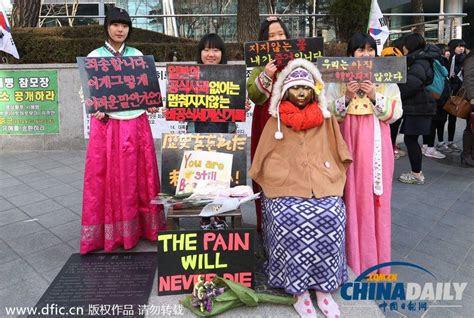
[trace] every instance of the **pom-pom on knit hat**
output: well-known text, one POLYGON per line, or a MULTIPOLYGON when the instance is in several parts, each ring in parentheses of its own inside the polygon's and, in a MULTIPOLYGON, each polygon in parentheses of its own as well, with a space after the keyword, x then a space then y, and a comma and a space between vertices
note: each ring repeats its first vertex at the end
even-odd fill
POLYGON ((308 86, 313 88, 314 94, 318 96, 318 106, 321 110, 324 118, 330 118, 330 113, 327 108, 327 104, 325 94, 324 82, 322 80, 321 74, 314 64, 304 59, 296 59, 289 62, 287 65, 279 74, 276 81, 273 86, 271 99, 269 109, 270 116, 277 118, 278 122, 278 130, 275 134, 275 138, 278 140, 283 139, 283 135, 280 128, 279 107, 281 101, 285 93, 290 87, 297 86, 308 86))

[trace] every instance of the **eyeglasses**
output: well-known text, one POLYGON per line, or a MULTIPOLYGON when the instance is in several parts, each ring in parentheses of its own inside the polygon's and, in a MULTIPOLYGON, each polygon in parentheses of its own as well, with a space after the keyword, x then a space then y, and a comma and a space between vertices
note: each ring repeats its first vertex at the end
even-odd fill
POLYGON ((274 16, 268 16, 266 19, 266 21, 271 22, 278 21, 279 19, 278 17, 274 16))

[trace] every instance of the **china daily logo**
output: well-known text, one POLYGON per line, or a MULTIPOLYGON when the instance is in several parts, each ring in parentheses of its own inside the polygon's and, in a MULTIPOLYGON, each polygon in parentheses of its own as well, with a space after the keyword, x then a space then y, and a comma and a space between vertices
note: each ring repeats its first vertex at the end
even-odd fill
POLYGON ((401 308, 412 310, 416 307, 416 301, 420 302, 418 308, 420 310, 427 310, 427 304, 422 302, 433 301, 437 301, 462 300, 462 296, 467 284, 466 282, 429 282, 422 284, 411 282, 397 282, 397 273, 383 274, 369 274, 381 268, 400 266, 410 267, 424 272, 431 276, 436 280, 436 276, 426 269, 416 264, 405 262, 387 262, 371 267, 357 277, 354 282, 350 282, 343 284, 340 291, 343 299, 348 300, 379 300, 385 302, 380 307, 385 310, 382 306, 387 306, 385 301, 400 302, 407 301, 410 303, 401 308))

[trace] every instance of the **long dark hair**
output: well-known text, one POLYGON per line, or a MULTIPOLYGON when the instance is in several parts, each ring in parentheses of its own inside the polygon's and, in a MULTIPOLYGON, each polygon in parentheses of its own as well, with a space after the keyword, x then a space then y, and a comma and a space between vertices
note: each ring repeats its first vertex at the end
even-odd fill
POLYGON ((281 19, 277 18, 271 19, 267 18, 261 23, 258 37, 258 41, 267 41, 269 36, 269 28, 271 24, 275 23, 279 23, 284 32, 287 39, 288 39, 290 38, 290 34, 287 28, 281 19))
POLYGON ((377 45, 373 37, 366 33, 355 33, 351 38, 348 43, 347 52, 347 56, 354 56, 354 52, 358 49, 361 48, 365 48, 367 44, 372 48, 374 49, 376 53, 375 53, 377 57, 377 45))
POLYGON ((202 37, 198 45, 197 53, 196 58, 196 62, 199 64, 203 64, 203 62, 201 58, 201 51, 205 49, 206 48, 215 48, 220 50, 221 52, 221 60, 219 64, 227 64, 227 58, 224 41, 217 34, 213 33, 208 33, 202 37))

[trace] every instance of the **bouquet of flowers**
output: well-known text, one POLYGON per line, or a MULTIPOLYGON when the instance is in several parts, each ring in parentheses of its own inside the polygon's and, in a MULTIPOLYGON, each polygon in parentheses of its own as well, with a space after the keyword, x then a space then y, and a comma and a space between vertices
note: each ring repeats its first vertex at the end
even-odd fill
POLYGON ((265 302, 290 305, 294 304, 296 300, 290 296, 278 296, 262 293, 258 293, 251 289, 239 283, 216 276, 212 282, 205 282, 202 277, 199 277, 197 282, 194 287, 192 295, 186 297, 179 302, 197 315, 203 317, 216 315, 224 312, 230 309, 246 305, 254 308, 258 303, 265 302))

